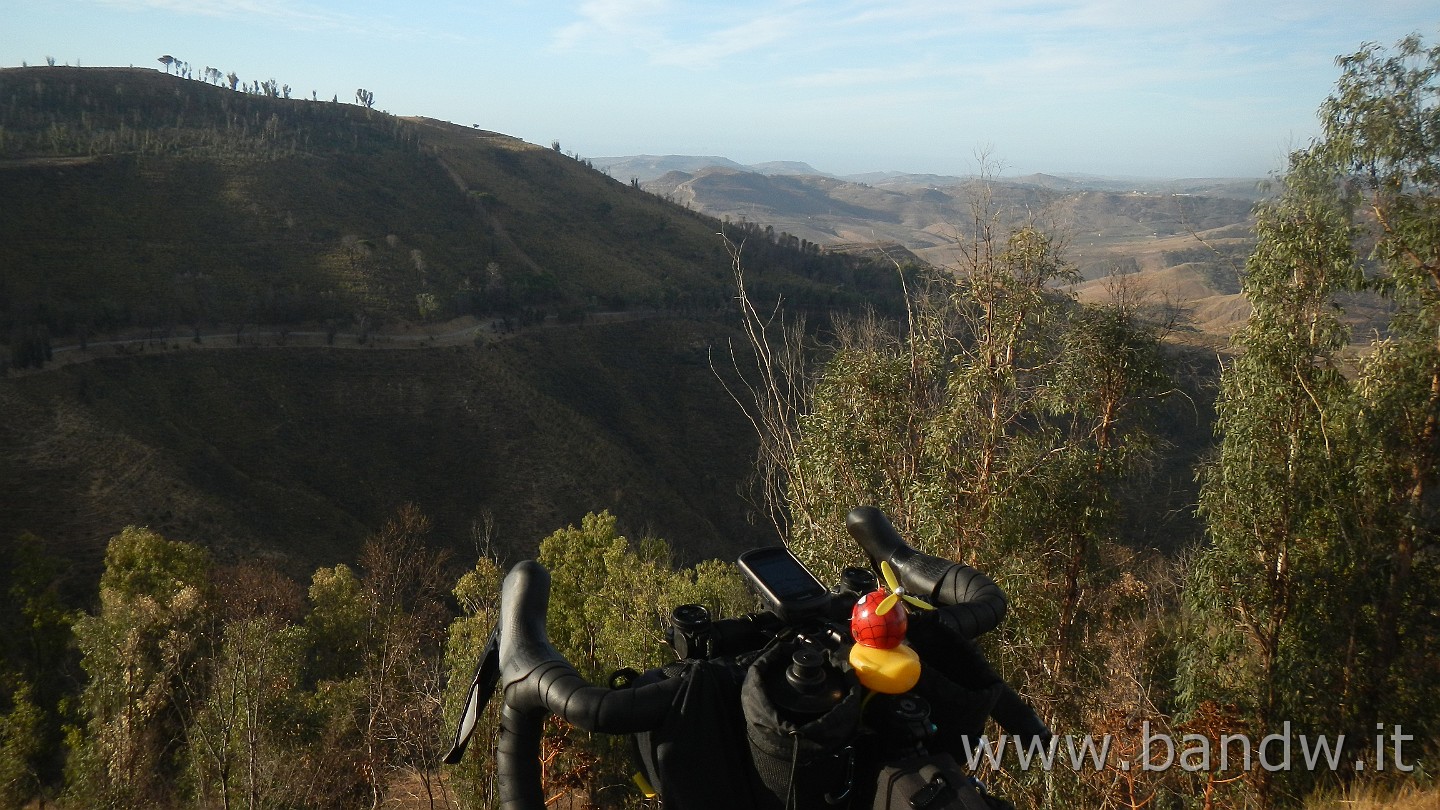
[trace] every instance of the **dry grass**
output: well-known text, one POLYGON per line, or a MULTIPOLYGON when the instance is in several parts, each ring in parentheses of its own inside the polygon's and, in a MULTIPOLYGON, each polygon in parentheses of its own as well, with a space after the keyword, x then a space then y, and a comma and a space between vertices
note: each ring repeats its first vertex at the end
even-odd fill
POLYGON ((1313 799, 1305 804, 1306 810, 1440 810, 1440 788, 1424 788, 1405 786, 1398 789, 1367 786, 1362 786, 1337 796, 1313 799))

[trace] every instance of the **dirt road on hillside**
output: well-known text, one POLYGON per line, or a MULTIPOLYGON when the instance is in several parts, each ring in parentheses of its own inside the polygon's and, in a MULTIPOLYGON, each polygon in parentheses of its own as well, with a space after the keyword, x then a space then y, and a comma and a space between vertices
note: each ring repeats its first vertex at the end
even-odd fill
POLYGON ((108 357, 129 357, 197 351, 230 350, 241 348, 318 348, 360 350, 407 350, 476 345, 499 342, 533 330, 568 326, 578 328, 659 317, 667 313, 657 311, 591 313, 580 323, 562 323, 553 316, 521 327, 512 320, 466 316, 441 323, 392 325, 365 331, 318 330, 314 326, 293 328, 261 325, 244 325, 222 330, 187 332, 152 330, 113 335, 87 341, 52 346, 52 359, 39 369, 10 369, 2 376, 20 377, 108 357))

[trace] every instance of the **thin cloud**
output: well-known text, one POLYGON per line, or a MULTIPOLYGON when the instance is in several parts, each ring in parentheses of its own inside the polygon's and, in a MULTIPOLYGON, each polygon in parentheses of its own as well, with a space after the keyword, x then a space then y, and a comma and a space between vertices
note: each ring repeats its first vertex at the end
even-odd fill
POLYGON ((651 52, 656 64, 695 67, 709 67, 736 56, 768 48, 795 35, 798 23, 796 16, 784 14, 765 14, 745 22, 706 34, 690 41, 668 42, 651 52))
POLYGON ((762 50, 804 35, 808 19, 794 10, 799 3, 777 8, 770 2, 739 23, 729 22, 745 14, 745 10, 727 6, 686 7, 662 0, 589 0, 578 7, 579 19, 561 28, 552 38, 552 45, 559 50, 586 50, 604 52, 639 51, 654 65, 696 68, 713 68, 732 58, 762 50))
POLYGON ((559 30, 554 37, 554 46, 563 50, 600 47, 610 49, 640 42, 659 35, 660 27, 652 21, 669 10, 669 3, 664 0, 586 0, 577 9, 579 19, 559 30))
POLYGON ((902 0, 879 7, 848 7, 849 15, 832 19, 812 59, 799 64, 794 74, 777 78, 783 85, 815 91, 888 87, 898 90, 919 84, 937 89, 957 80, 998 95, 1028 94, 1034 97, 1095 97, 1158 92, 1175 87, 1188 88, 1199 96, 1231 93, 1267 77, 1278 78, 1332 57, 1313 53, 1313 42, 1293 36, 1297 16, 1317 27, 1331 26, 1323 5, 1283 1, 1276 10, 1230 0, 1135 7, 1133 3, 1110 0, 1079 2, 986 2, 957 4, 935 0, 902 0), (907 54, 907 62, 887 63, 883 54, 907 54))
POLYGON ((233 20, 261 21, 298 31, 325 31, 391 38, 417 39, 421 38, 460 39, 452 33, 427 31, 387 20, 366 18, 327 9, 307 7, 283 0, 229 0, 223 3, 196 3, 189 0, 95 0, 99 4, 123 10, 142 12, 159 12, 233 20))

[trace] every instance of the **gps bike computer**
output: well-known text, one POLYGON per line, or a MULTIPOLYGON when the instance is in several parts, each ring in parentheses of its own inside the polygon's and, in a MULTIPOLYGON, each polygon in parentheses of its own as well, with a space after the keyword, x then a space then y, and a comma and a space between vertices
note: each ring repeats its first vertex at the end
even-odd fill
POLYGON ((741 554, 737 562, 741 572, 763 601, 767 608, 789 624, 822 614, 830 603, 830 593, 787 548, 775 546, 753 549, 741 554))

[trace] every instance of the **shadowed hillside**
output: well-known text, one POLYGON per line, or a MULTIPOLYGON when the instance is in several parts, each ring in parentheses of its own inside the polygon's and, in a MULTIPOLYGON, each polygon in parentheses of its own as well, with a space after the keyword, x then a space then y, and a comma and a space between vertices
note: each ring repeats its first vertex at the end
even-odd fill
POLYGON ((593 510, 610 509, 637 535, 654 530, 688 560, 733 553, 764 540, 747 522, 742 489, 755 451, 753 431, 711 370, 707 351, 731 338, 733 268, 721 231, 744 247, 747 276, 759 296, 818 314, 867 306, 896 311, 899 287, 893 267, 861 257, 832 255, 685 210, 598 172, 586 162, 500 134, 431 120, 399 118, 357 105, 285 98, 273 87, 249 93, 147 70, 44 67, 0 70, 0 330, 9 379, 0 379, 1 538, 29 530, 93 573, 105 540, 129 523, 209 546, 223 558, 266 557, 297 571, 352 558, 360 542, 402 502, 413 501, 436 522, 436 540, 468 556, 487 523, 506 555, 531 554, 539 538, 593 510), (444 341, 406 340, 447 323, 474 324, 444 341))
MULTIPOLYGON (((50 68, 0 70, 0 175, 7 191, 0 203, 0 336, 19 323, 42 322, 56 335, 227 323, 357 323, 479 314, 654 307, 713 312, 731 299, 730 260, 717 233, 721 224, 660 201, 569 157, 507 136, 425 119, 402 119, 359 106, 244 93, 149 70, 50 68)), ((771 280, 793 300, 831 300, 851 263, 825 260, 829 265, 804 274, 785 269, 771 280)), ((850 288, 844 306, 861 305, 867 291, 850 288)))
POLYGON ((362 538, 409 500, 435 519, 437 540, 473 555, 472 526, 493 518, 494 540, 512 559, 532 553, 539 537, 592 511, 608 508, 631 523, 636 534, 649 530, 671 541, 684 558, 732 554, 764 539, 747 524, 739 489, 753 456, 755 439, 708 364, 708 347, 730 336, 723 328, 657 319, 620 324, 571 326, 537 331, 479 349, 381 350, 254 348, 98 360, 0 383, 0 492, 0 537, 28 530, 54 541, 81 564, 97 564, 107 538, 133 523, 218 548, 222 557, 269 557, 298 573, 319 563, 350 559, 362 538))

